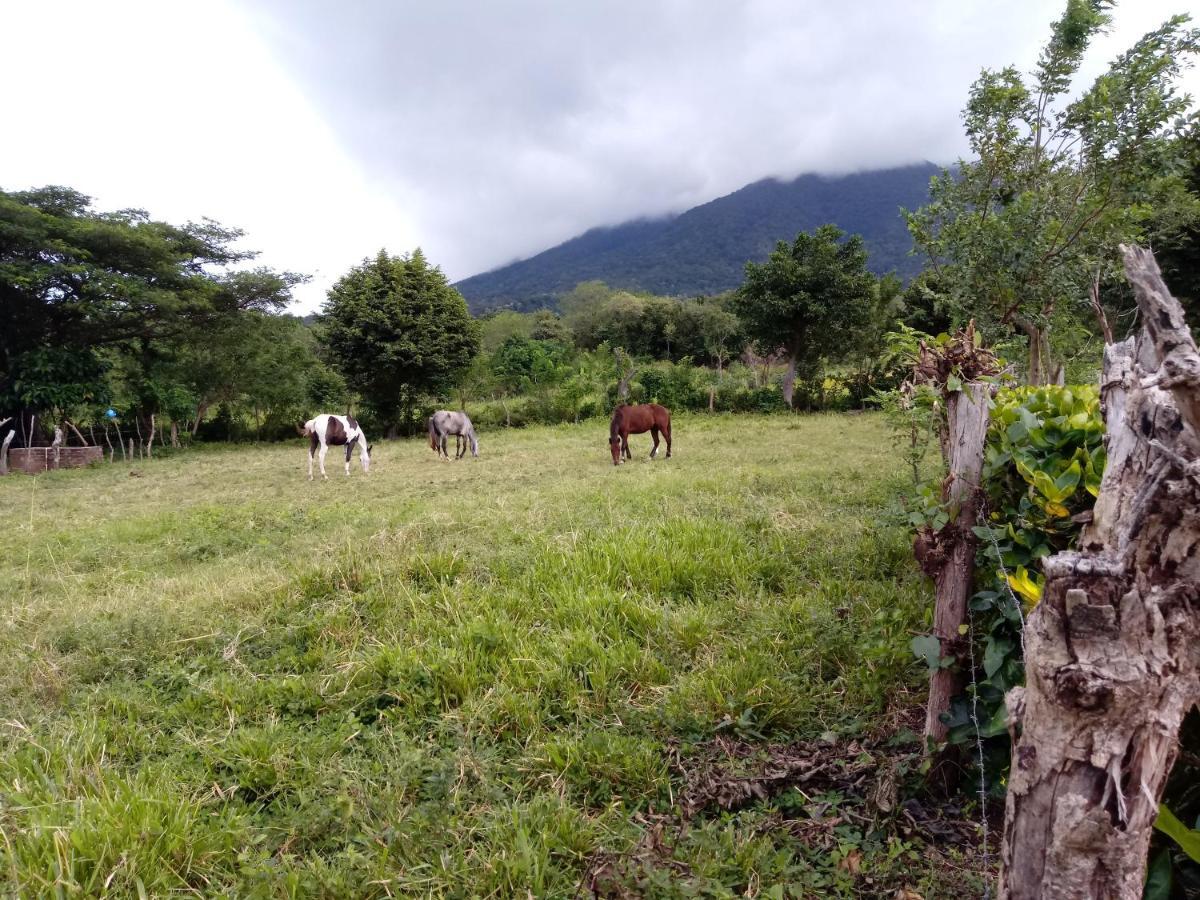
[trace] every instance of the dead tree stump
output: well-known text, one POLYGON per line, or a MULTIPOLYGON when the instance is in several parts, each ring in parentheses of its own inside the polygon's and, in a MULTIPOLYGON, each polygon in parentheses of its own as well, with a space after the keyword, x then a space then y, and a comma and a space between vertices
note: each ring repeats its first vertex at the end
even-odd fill
POLYGON ((1108 460, 1092 523, 1081 537, 1080 548, 1045 560, 1045 594, 1026 625, 1026 687, 1012 689, 1007 700, 1014 741, 1002 850, 1000 897, 1009 900, 1141 900, 1150 835, 1161 795, 1178 749, 1178 732, 1184 715, 1200 700, 1200 358, 1179 304, 1168 292, 1150 251, 1122 246, 1126 274, 1134 288, 1145 327, 1137 338, 1107 347, 1102 385, 1108 460))

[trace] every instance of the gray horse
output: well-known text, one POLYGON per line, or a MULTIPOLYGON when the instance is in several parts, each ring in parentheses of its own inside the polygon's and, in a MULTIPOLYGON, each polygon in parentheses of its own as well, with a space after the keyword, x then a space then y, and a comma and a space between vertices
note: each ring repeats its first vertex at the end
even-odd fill
POLYGON ((467 446, 460 443, 460 438, 465 438, 474 457, 478 458, 478 440, 473 426, 468 416, 463 412, 441 410, 434 413, 428 420, 428 429, 431 448, 437 452, 440 458, 449 459, 447 448, 447 436, 451 434, 456 435, 456 460, 465 456, 467 446))

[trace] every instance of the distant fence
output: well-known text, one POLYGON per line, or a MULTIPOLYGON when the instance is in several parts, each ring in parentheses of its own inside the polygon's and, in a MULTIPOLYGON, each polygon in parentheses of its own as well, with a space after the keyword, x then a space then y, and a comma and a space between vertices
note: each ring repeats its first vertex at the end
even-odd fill
POLYGON ((19 448, 9 449, 8 456, 10 470, 33 474, 55 469, 77 468, 104 460, 103 448, 96 446, 74 447, 60 446, 59 448, 47 447, 19 448))

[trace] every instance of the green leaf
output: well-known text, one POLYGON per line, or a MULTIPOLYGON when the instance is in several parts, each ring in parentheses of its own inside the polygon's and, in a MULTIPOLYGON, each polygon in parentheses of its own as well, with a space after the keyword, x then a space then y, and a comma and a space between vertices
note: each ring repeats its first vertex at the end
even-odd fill
POLYGON ((1008 655, 1013 651, 1013 645, 1011 641, 1003 638, 999 639, 988 638, 983 664, 986 676, 990 678, 1000 669, 1008 655))
POLYGON ((1059 495, 1053 499, 1060 501, 1069 497, 1074 493, 1082 477, 1082 470, 1078 460, 1073 460, 1068 468, 1054 481, 1054 485, 1059 495))
POLYGON ((1200 830, 1190 829, 1176 817, 1164 804, 1160 804, 1159 813, 1154 823, 1154 827, 1174 840, 1191 860, 1200 863, 1200 830))
POLYGON ((985 738, 998 736, 1007 733, 1007 724, 1008 718, 1007 709, 1004 703, 1000 703, 994 712, 991 718, 986 724, 982 724, 980 728, 980 735, 985 738))
POLYGON ((920 635, 910 640, 910 646, 915 656, 919 659, 923 659, 931 672, 941 668, 941 645, 939 639, 932 635, 920 635))
POLYGON ((1172 862, 1169 848, 1165 848, 1157 854, 1149 866, 1142 900, 1169 900, 1172 883, 1172 862))
POLYGON ((952 374, 947 377, 947 383, 946 387, 948 392, 958 392, 962 390, 962 382, 960 378, 952 374))

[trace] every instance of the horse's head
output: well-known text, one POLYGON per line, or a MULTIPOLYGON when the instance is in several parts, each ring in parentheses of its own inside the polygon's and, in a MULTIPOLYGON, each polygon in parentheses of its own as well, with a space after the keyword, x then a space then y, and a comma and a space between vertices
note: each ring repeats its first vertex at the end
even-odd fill
POLYGON ((614 466, 619 465, 621 461, 621 455, 622 451, 621 444, 621 438, 615 435, 610 438, 610 448, 614 466))
POLYGON ((360 459, 364 473, 369 473, 371 454, 374 445, 364 443, 364 450, 360 459))

